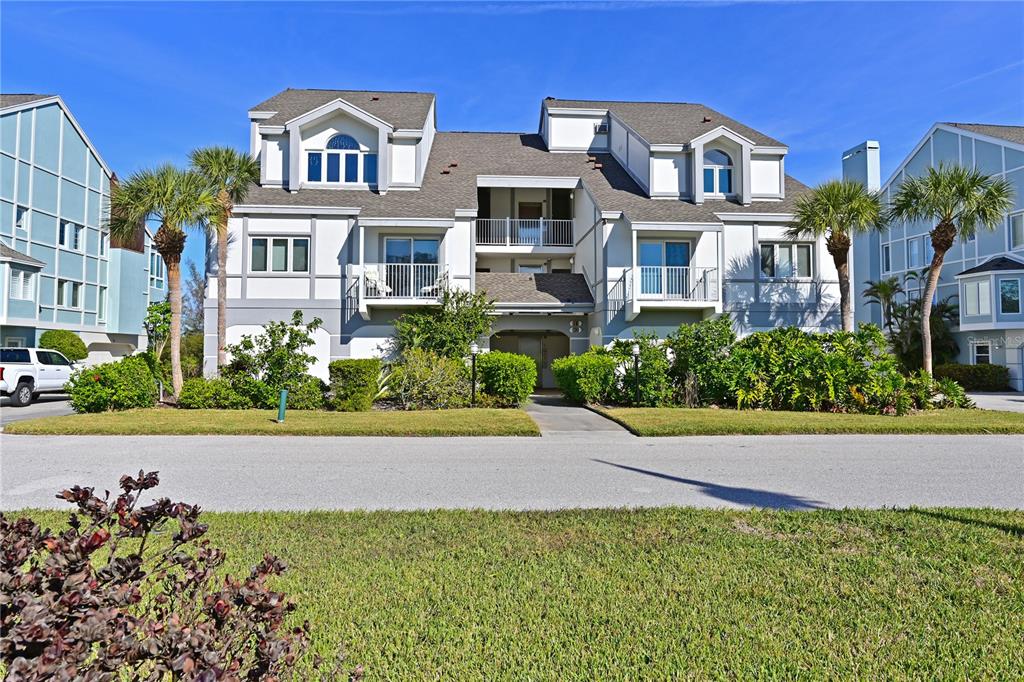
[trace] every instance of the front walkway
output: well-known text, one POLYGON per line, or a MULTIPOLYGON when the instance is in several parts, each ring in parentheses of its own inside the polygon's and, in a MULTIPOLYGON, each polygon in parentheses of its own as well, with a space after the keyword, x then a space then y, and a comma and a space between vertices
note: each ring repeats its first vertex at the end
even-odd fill
POLYGON ((1024 413, 1024 393, 1018 392, 1001 392, 997 393, 969 393, 969 397, 976 403, 977 407, 984 409, 1018 412, 1024 413))
POLYGON ((541 430, 543 437, 562 437, 577 436, 582 433, 598 434, 612 438, 633 438, 632 434, 618 424, 590 410, 567 402, 560 393, 540 393, 532 396, 525 409, 541 430))

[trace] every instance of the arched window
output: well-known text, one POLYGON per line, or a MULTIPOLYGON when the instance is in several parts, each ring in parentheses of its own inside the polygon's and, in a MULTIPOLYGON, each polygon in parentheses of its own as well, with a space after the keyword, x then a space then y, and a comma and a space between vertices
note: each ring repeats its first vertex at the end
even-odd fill
POLYGON ((335 134, 327 142, 324 151, 308 151, 307 156, 307 182, 315 182, 357 184, 364 183, 371 186, 377 184, 377 154, 364 152, 356 139, 346 134, 335 134))
POLYGON ((330 138, 326 145, 326 149, 331 150, 360 150, 360 146, 354 138, 348 135, 342 134, 337 134, 330 138))
POLYGON ((733 163, 731 158, 726 152, 716 149, 709 149, 704 154, 704 170, 703 174, 704 182, 704 193, 714 195, 729 195, 733 193, 733 163))

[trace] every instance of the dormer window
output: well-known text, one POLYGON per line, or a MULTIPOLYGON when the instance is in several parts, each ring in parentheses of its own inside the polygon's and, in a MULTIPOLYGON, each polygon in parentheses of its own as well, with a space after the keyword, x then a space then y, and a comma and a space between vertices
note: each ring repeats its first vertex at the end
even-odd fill
POLYGON ((716 149, 712 149, 704 152, 704 169, 703 173, 704 191, 705 195, 717 195, 724 196, 733 194, 733 163, 731 157, 723 151, 716 149))
POLYGON ((377 154, 364 151, 356 140, 349 135, 338 134, 329 138, 324 151, 308 151, 307 156, 307 181, 311 183, 358 184, 377 185, 377 154))

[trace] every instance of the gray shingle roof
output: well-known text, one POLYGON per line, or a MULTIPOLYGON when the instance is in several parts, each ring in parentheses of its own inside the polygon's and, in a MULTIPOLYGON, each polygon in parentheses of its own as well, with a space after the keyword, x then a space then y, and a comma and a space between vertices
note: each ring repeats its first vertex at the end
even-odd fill
POLYGON ((295 89, 289 88, 250 109, 255 111, 276 112, 274 116, 260 122, 267 125, 280 125, 339 98, 383 120, 397 129, 422 129, 434 97, 433 93, 305 89, 295 89))
POLYGON ((476 273, 476 288, 496 303, 547 304, 562 304, 593 305, 592 294, 584 276, 577 273, 476 273))
POLYGON ((573 100, 546 98, 544 103, 549 107, 580 109, 606 109, 631 127, 650 144, 684 144, 720 126, 725 126, 759 145, 774 146, 786 146, 781 142, 701 104, 691 103, 600 101, 592 100, 573 100))
POLYGON ((998 256, 987 261, 979 265, 960 272, 957 276, 977 274, 989 272, 1024 270, 1024 263, 1008 257, 998 256))
POLYGON ((956 127, 967 131, 1002 139, 1019 144, 1024 144, 1024 126, 999 125, 947 122, 946 125, 956 127))
POLYGON ((0 94, 0 108, 4 108, 16 106, 34 101, 48 99, 54 97, 54 95, 44 94, 0 94))
POLYGON ((792 213, 796 197, 808 188, 792 178, 786 178, 786 199, 782 201, 759 201, 747 206, 728 200, 709 201, 700 206, 684 201, 650 199, 610 154, 594 155, 603 168, 597 169, 585 153, 549 153, 538 134, 457 132, 436 134, 420 191, 391 191, 384 196, 364 190, 303 189, 293 193, 283 189, 252 187, 245 201, 246 205, 361 207, 363 217, 453 218, 455 209, 477 209, 477 175, 580 177, 603 211, 623 211, 633 222, 721 223, 715 213, 792 213))
POLYGON ((32 257, 6 245, 0 241, 0 261, 11 261, 31 266, 40 267, 45 267, 45 262, 32 257))

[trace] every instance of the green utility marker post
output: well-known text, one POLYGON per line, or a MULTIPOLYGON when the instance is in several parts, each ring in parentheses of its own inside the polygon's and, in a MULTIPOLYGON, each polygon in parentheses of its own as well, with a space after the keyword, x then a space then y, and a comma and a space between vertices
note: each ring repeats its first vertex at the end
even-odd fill
POLYGON ((287 398, 288 393, 287 389, 282 389, 280 393, 279 401, 277 422, 282 424, 285 420, 285 414, 287 398))

